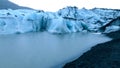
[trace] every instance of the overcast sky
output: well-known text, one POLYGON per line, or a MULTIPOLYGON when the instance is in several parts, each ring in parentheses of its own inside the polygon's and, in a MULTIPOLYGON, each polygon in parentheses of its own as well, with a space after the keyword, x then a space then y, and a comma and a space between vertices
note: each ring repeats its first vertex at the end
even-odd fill
POLYGON ((84 7, 89 9, 90 8, 98 7, 99 8, 107 8, 120 9, 120 4, 119 0, 8 0, 15 3, 21 6, 22 6, 30 7, 36 9, 41 9, 47 11, 57 11, 57 10, 67 6, 76 6, 80 8, 84 7))

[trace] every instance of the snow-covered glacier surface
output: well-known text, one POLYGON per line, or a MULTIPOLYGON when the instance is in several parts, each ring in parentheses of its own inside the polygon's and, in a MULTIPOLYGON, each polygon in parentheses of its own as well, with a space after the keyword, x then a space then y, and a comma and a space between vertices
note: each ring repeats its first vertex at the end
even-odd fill
POLYGON ((0 10, 0 34, 6 34, 21 33, 32 32, 43 31, 47 31, 51 33, 64 33, 81 32, 108 32, 115 31, 120 29, 120 10, 106 9, 100 8, 88 9, 84 9, 86 8, 79 9, 76 7, 67 7, 60 10, 56 12, 45 12, 41 10, 34 10, 22 9, 14 10, 10 9, 6 10, 0 10))

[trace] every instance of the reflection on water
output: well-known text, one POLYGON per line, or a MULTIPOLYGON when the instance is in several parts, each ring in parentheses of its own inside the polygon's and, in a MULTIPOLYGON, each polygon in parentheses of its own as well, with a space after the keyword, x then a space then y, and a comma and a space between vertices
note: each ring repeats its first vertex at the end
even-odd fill
POLYGON ((77 58, 85 52, 90 49, 90 47, 94 46, 95 44, 111 40, 109 38, 102 36, 104 35, 93 34, 81 33, 77 33, 61 35, 55 35, 44 32, 42 33, 29 33, 25 34, 11 35, 0 35, 0 68, 51 68, 60 67, 66 63, 73 60, 77 58))

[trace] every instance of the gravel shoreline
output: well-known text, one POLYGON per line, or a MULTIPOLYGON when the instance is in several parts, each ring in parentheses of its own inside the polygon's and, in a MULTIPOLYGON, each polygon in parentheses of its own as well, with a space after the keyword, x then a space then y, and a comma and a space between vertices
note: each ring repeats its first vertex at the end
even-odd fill
POLYGON ((113 38, 113 40, 109 41, 104 43, 98 44, 94 47, 90 48, 92 49, 90 50, 89 51, 85 53, 80 57, 74 61, 66 64, 63 68, 120 68, 120 31, 115 31, 117 32, 112 32, 108 34, 104 34, 107 36, 113 38))

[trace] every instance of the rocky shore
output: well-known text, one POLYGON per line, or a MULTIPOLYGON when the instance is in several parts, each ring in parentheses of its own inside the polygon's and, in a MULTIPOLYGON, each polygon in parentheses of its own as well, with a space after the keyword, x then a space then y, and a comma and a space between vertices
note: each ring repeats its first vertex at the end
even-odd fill
POLYGON ((90 48, 92 49, 90 50, 89 51, 85 53, 77 59, 74 61, 66 64, 63 68, 120 68, 120 31, 115 31, 117 32, 113 32, 106 34, 105 35, 114 39, 112 40, 111 41, 99 44, 94 47, 90 48))

